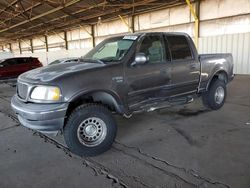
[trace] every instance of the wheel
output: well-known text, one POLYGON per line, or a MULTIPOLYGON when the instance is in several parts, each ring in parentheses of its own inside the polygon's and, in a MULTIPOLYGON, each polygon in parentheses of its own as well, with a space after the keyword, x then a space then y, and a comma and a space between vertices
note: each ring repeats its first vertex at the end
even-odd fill
POLYGON ((94 104, 85 104, 78 107, 72 112, 67 121, 66 125, 64 129, 64 135, 65 141, 71 152, 81 156, 94 156, 102 153, 106 151, 111 148, 113 142, 116 136, 117 127, 115 122, 110 111, 102 105, 94 104))
POLYGON ((217 110, 221 108, 224 104, 226 97, 227 93, 226 86, 225 82, 222 81, 218 79, 212 81, 211 86, 210 84, 209 90, 202 95, 203 105, 213 110, 217 110))

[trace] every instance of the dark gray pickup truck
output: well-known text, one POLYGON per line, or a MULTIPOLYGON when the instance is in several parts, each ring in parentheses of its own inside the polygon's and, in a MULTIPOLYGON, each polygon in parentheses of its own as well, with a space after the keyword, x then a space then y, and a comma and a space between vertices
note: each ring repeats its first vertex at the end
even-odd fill
POLYGON ((198 55, 192 40, 187 34, 181 33, 139 33, 106 39, 83 57, 76 63, 68 63, 48 66, 30 71, 19 76, 17 86, 17 93, 12 99, 11 104, 21 124, 26 127, 45 133, 56 133, 60 130, 64 135, 66 143, 71 151, 79 155, 91 156, 99 154, 109 149, 115 139, 117 127, 111 114, 119 114, 127 118, 136 113, 152 111, 160 108, 189 103, 197 96, 201 96, 206 107, 216 110, 223 106, 227 94, 226 84, 234 78, 232 54, 214 54, 198 55))

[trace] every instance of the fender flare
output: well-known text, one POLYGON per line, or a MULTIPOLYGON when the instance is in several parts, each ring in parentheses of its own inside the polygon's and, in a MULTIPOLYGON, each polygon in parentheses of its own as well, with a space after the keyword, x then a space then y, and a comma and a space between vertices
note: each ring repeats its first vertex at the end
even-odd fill
POLYGON ((226 84, 228 81, 228 75, 225 69, 218 69, 218 71, 217 69, 209 79, 206 86, 206 91, 207 91, 212 81, 215 77, 217 75, 222 75, 222 74, 226 76, 227 77, 223 80, 226 80, 226 84))
POLYGON ((83 99, 87 97, 92 97, 94 101, 102 102, 102 103, 112 107, 116 110, 117 113, 124 114, 125 110, 123 103, 121 99, 118 94, 117 95, 114 91, 101 89, 93 89, 91 90, 86 90, 78 92, 77 94, 71 97, 68 101, 71 103, 78 100, 83 99))

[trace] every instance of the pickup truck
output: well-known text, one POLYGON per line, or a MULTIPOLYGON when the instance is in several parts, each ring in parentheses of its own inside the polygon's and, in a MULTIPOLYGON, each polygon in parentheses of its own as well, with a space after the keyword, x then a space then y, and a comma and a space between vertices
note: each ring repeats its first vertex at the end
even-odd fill
POLYGON ((223 105, 227 95, 226 85, 234 78, 232 54, 215 54, 199 55, 191 38, 186 33, 137 33, 113 37, 105 40, 94 48, 77 62, 53 65, 26 72, 18 77, 17 94, 13 96, 11 103, 12 107, 16 113, 21 124, 26 127, 45 133, 56 133, 61 132, 64 136, 67 145, 73 153, 83 156, 94 156, 106 151, 111 147, 116 135, 117 127, 112 114, 119 114, 127 118, 139 112, 146 112, 191 102, 197 97, 201 97, 205 106, 213 110, 219 110, 223 105))

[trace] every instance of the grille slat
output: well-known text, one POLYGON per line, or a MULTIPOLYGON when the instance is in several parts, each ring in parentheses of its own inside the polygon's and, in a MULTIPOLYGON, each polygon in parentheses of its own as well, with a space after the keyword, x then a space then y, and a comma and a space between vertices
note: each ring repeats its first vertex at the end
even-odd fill
POLYGON ((17 92, 19 97, 24 100, 27 98, 28 90, 28 85, 18 82, 17 87, 17 92))

